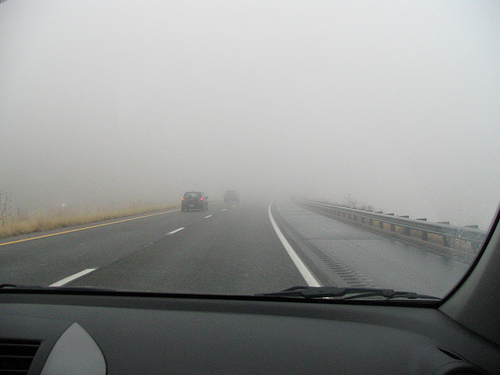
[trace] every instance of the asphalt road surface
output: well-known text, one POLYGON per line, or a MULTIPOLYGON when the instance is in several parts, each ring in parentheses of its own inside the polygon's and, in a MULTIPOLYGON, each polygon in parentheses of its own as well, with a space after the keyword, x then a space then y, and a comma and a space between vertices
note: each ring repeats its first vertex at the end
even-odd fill
POLYGON ((249 294, 277 291, 298 285, 312 285, 308 275, 321 285, 383 287, 416 292, 442 297, 455 285, 467 269, 467 265, 348 225, 300 208, 288 199, 271 202, 210 203, 208 211, 181 212, 177 209, 26 236, 4 239, 0 243, 0 283, 51 286, 86 286, 125 290, 222 294, 249 294), (279 236, 280 232, 292 247, 288 251, 279 236))

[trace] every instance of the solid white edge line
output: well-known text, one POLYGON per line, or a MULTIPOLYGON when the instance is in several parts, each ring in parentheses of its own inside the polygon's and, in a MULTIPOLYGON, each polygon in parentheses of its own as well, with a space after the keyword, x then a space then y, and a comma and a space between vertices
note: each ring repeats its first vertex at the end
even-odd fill
POLYGON ((167 235, 171 235, 185 229, 185 227, 181 227, 179 228, 174 230, 166 234, 167 235))
POLYGON ((212 217, 214 215, 209 215, 204 218, 206 219, 212 217))
POLYGON ((306 282, 308 286, 319 287, 321 285, 305 264, 303 262, 286 239, 279 228, 274 219, 271 212, 271 206, 274 202, 271 202, 268 208, 268 212, 271 223, 278 237, 292 260, 302 276, 306 282))
POLYGON ((48 286, 53 287, 57 287, 62 286, 74 280, 87 274, 96 270, 96 268, 92 268, 90 269, 86 269, 70 276, 63 279, 57 282, 50 285, 48 286))

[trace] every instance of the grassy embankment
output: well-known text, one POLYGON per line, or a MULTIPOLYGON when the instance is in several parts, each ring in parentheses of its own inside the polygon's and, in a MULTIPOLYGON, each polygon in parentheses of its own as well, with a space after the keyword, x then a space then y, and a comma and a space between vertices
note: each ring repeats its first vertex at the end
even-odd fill
POLYGON ((10 237, 25 234, 75 226, 80 225, 125 217, 133 215, 154 212, 174 208, 178 208, 179 204, 165 204, 163 205, 154 205, 103 210, 92 210, 88 212, 55 212, 35 215, 37 217, 26 217, 8 220, 3 221, 0 226, 0 238, 10 237))

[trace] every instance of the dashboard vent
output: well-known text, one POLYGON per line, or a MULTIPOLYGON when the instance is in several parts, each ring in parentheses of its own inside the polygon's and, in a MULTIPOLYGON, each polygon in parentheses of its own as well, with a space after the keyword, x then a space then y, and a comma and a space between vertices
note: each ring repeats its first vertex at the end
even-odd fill
POLYGON ((2 375, 27 374, 34 357, 40 345, 40 341, 32 340, 1 339, 0 339, 0 374, 2 375))

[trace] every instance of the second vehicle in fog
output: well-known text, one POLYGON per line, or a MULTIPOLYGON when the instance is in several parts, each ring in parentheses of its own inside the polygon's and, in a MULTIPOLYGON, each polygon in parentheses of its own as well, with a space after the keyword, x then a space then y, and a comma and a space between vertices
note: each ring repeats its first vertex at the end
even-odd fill
POLYGON ((238 193, 234 190, 227 190, 224 195, 224 201, 225 203, 230 202, 239 202, 239 197, 238 193))

